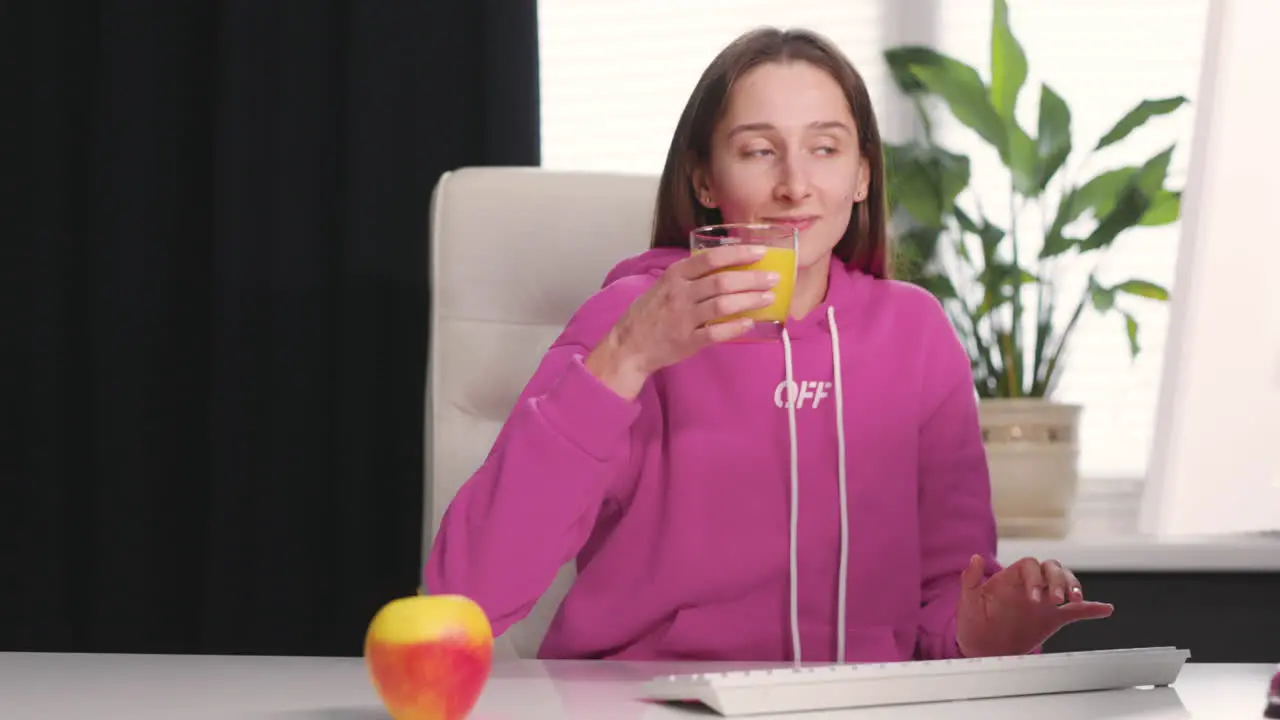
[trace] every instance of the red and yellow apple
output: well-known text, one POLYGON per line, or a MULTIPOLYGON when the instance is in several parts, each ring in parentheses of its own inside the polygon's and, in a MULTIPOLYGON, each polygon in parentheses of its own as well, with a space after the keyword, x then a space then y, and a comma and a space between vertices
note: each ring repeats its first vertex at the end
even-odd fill
POLYGON ((468 598, 457 595, 418 595, 393 600, 381 608, 370 623, 365 639, 364 656, 375 689, 394 720, 462 720, 473 709, 488 679, 492 664, 493 642, 492 628, 483 610, 468 598))

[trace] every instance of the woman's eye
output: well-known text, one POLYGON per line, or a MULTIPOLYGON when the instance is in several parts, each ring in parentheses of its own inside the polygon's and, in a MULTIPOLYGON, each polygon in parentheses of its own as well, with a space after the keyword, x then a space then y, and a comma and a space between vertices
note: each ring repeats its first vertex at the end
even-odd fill
POLYGON ((833 155, 838 152, 837 148, 829 146, 824 146, 816 149, 815 153, 822 155, 833 155))
POLYGON ((770 156, 774 153, 770 148, 752 148, 744 151, 744 156, 753 158, 770 156))

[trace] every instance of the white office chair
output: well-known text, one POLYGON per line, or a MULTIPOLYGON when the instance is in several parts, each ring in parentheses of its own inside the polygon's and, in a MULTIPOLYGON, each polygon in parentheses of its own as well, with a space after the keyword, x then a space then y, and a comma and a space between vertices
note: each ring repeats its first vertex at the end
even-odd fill
MULTIPOLYGON (((459 488, 482 463, 516 399, 550 345, 579 305, 598 289, 606 273, 618 261, 648 248, 657 177, 552 171, 536 168, 467 168, 445 174, 437 184, 431 202, 430 291, 430 336, 425 414, 425 458, 424 559, 438 529, 440 519, 459 488)), ((566 566, 529 616, 506 633, 494 649, 499 656, 533 657, 573 577, 572 566, 566 566)))

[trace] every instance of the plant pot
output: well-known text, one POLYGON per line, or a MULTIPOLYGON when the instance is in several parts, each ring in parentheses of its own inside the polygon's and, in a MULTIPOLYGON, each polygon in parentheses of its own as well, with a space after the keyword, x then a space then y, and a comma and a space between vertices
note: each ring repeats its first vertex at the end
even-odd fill
POLYGON ((982 399, 979 405, 979 416, 990 472, 993 506, 1000 537, 1025 537, 1062 538, 1069 532, 1078 484, 1078 426, 1081 407, 1037 398, 999 399, 982 399))

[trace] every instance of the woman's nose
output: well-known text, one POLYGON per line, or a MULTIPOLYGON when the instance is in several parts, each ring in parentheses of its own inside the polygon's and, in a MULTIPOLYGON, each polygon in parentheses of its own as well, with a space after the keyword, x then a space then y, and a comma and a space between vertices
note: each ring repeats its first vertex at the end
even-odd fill
POLYGON ((804 199, 809 193, 809 185, 807 172, 801 159, 794 153, 790 153, 784 159, 779 168, 779 177, 775 187, 775 197, 780 200, 795 202, 804 199))

